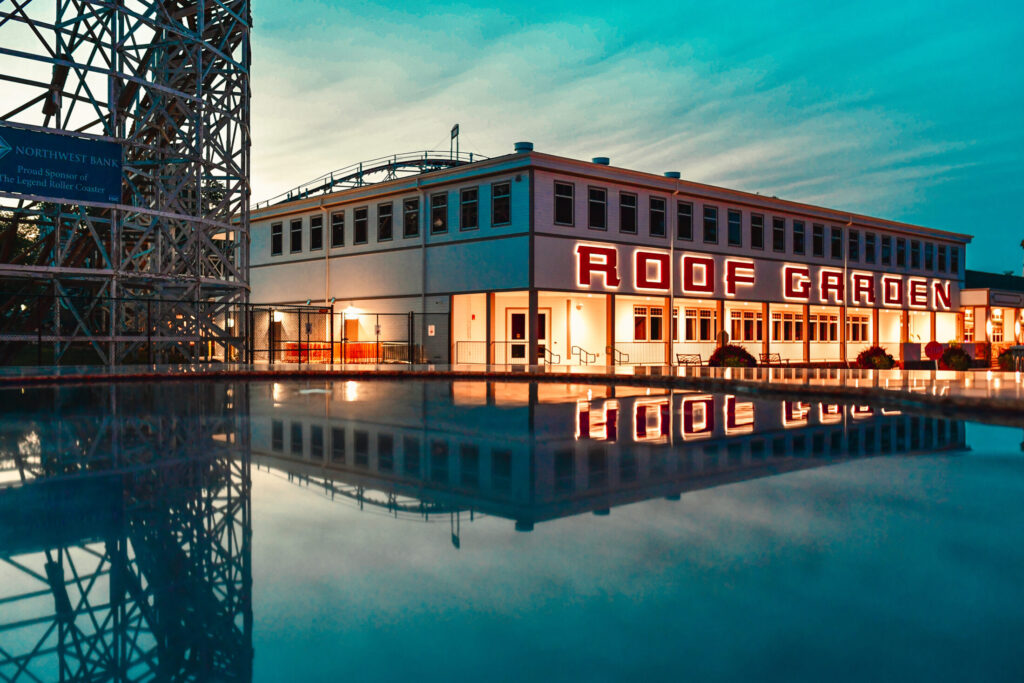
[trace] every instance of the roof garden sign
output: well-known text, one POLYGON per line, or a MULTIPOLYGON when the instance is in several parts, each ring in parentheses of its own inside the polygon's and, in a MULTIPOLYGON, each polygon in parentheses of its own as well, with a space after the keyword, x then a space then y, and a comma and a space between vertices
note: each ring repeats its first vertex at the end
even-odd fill
POLYGON ((119 203, 121 194, 122 148, 117 143, 4 126, 0 126, 0 191, 49 199, 96 203, 119 203))

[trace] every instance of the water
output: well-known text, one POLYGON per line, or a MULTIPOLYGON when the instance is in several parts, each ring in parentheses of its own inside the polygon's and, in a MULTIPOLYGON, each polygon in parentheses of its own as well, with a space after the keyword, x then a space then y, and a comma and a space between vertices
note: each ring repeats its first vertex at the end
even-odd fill
POLYGON ((622 387, 407 381, 343 383, 167 383, 0 390, 0 678, 18 680, 333 680, 354 674, 367 680, 644 680, 678 678, 721 681, 1022 680, 1024 477, 1021 429, 851 406, 681 393, 666 395, 622 387))

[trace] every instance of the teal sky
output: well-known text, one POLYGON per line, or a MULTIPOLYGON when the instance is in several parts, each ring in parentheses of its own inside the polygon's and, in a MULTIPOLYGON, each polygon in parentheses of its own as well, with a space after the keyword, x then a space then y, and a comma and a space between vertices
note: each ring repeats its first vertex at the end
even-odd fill
POLYGON ((1024 4, 1016 2, 959 3, 903 1, 846 3, 794 2, 784 4, 523 2, 512 5, 265 0, 253 4, 253 199, 264 199, 325 172, 360 160, 420 149, 446 149, 450 125, 461 123, 462 149, 492 156, 510 152, 515 140, 532 140, 540 151, 580 158, 610 156, 613 164, 657 173, 677 169, 688 179, 976 235, 968 254, 968 268, 1021 272, 1024 231, 1024 4))

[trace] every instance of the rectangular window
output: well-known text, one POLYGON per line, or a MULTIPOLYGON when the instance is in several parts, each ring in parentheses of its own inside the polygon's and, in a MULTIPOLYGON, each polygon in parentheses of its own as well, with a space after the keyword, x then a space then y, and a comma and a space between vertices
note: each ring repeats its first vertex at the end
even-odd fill
POLYGON ((281 222, 271 224, 271 255, 281 255, 283 251, 283 226, 281 222))
POLYGON ((799 255, 804 255, 806 250, 805 237, 805 225, 803 221, 793 220, 793 253, 799 255))
POLYGON ((619 204, 620 212, 620 232, 628 234, 637 234, 637 195, 624 192, 620 194, 619 204))
POLYGON ((664 330, 663 307, 650 307, 650 323, 649 327, 650 333, 650 341, 664 341, 664 330))
POLYGON ((811 342, 834 342, 838 341, 838 315, 816 314, 813 313, 809 315, 808 337, 811 342))
POLYGON ((939 272, 946 272, 947 268, 947 245, 938 245, 938 268, 939 272))
POLYGON ((693 241, 693 227, 692 223, 693 207, 690 202, 677 201, 677 233, 678 239, 682 240, 693 241))
POLYGON ((331 459, 332 463, 341 464, 345 463, 346 444, 345 437, 345 430, 342 428, 332 428, 331 433, 331 459))
POLYGON ((742 247, 742 212, 734 209, 729 209, 727 214, 728 226, 728 231, 727 238, 729 246, 733 246, 742 247))
POLYGON ((302 424, 298 422, 292 422, 290 426, 290 450, 292 454, 302 455, 304 450, 302 424))
POLYGON ((331 214, 331 248, 344 246, 345 242, 344 230, 345 226, 345 215, 343 211, 336 211, 331 214))
POLYGON ((869 264, 874 264, 876 261, 876 237, 875 233, 867 232, 865 236, 864 252, 865 262, 869 264))
POLYGON ((994 343, 1002 343, 1004 340, 1004 322, 1003 309, 999 308, 991 308, 991 324, 992 328, 990 341, 994 343))
POLYGON ((648 337, 648 310, 646 306, 634 306, 634 333, 633 337, 634 341, 647 341, 648 337))
POLYGON ((607 227, 607 191, 603 188, 590 187, 588 191, 588 227, 594 229, 605 230, 607 227))
POLYGON ((924 266, 925 270, 930 271, 934 270, 934 244, 929 242, 924 244, 924 266))
POLYGON ((812 231, 812 252, 814 257, 824 257, 824 226, 820 224, 813 224, 812 231))
POLYGON ((290 253, 302 252, 302 247, 303 227, 301 219, 296 219, 291 221, 290 226, 290 253))
POLYGON ((569 183, 554 182, 554 220, 555 224, 572 226, 574 223, 574 185, 569 183))
POLYGON ((860 234, 858 230, 850 229, 848 235, 848 247, 849 251, 848 258, 850 262, 858 262, 860 257, 860 234))
POLYGON ((884 234, 881 239, 881 264, 887 266, 892 265, 892 238, 884 234))
POLYGON ((403 448, 404 472, 409 475, 415 476, 419 476, 420 472, 421 451, 421 447, 419 438, 412 436, 403 436, 403 448))
POLYGON ((310 251, 323 249, 323 216, 320 214, 310 216, 310 251))
POLYGON ((653 237, 666 237, 666 203, 664 198, 656 197, 649 197, 649 235, 653 237))
POLYGON ((393 236, 393 203, 389 203, 379 204, 377 208, 378 229, 377 242, 392 240, 393 236))
POLYGON ((383 472, 390 472, 394 470, 394 435, 380 432, 377 436, 377 470, 383 472))
POLYGON ((921 243, 917 240, 911 240, 911 252, 910 267, 913 269, 920 269, 921 265, 921 243))
POLYGON ((419 236, 419 198, 411 198, 403 200, 403 236, 407 238, 419 236))
POLYGON ((311 425, 310 432, 310 458, 316 460, 323 460, 324 450, 324 431, 322 425, 311 425))
POLYGON ((761 341, 763 332, 763 318, 761 311, 739 311, 733 310, 730 315, 732 326, 732 340, 738 342, 746 342, 761 341))
POLYGON ((843 241, 842 228, 832 226, 831 231, 831 259, 842 260, 843 256, 843 241))
POLYGON ((430 199, 431 209, 431 234, 445 233, 448 229, 448 196, 446 192, 433 194, 430 199))
POLYGON ((271 448, 275 451, 283 451, 284 437, 284 429, 283 422, 279 420, 274 420, 272 423, 272 427, 271 448))
POLYGON ((369 462, 370 440, 368 431, 354 430, 353 444, 354 464, 363 467, 367 467, 369 462))
POLYGON ((368 210, 365 206, 354 210, 353 243, 357 245, 368 243, 368 210))
POLYGON ((495 183, 491 188, 492 196, 492 226, 506 225, 510 223, 511 217, 510 190, 510 183, 495 183))
POLYGON ((717 312, 712 309, 699 309, 687 308, 684 312, 684 327, 685 341, 692 342, 708 342, 715 341, 717 320, 717 312))
POLYGON ((786 246, 785 241, 786 233, 786 222, 784 217, 773 217, 773 251, 778 252, 786 252, 786 246))
POLYGON ((750 221, 750 244, 753 249, 764 249, 764 216, 760 214, 751 214, 750 221))
POLYGON ((704 206, 703 211, 704 223, 703 242, 717 244, 718 242, 718 212, 717 207, 711 206, 704 206))
POLYGON ((960 269, 960 248, 957 246, 950 246, 950 274, 959 275, 960 269))
POLYGON ((870 342, 869 323, 869 317, 864 315, 848 315, 846 327, 847 341, 860 343, 865 342, 870 342))
POLYGON ((906 266, 906 240, 899 238, 896 241, 896 266, 901 268, 906 266))
POLYGON ((974 309, 969 307, 964 309, 964 342, 974 342, 975 338, 975 328, 974 309))
POLYGON ((478 215, 478 188, 463 188, 460 193, 460 229, 465 231, 479 228, 478 215))
POLYGON ((779 342, 796 342, 803 341, 803 317, 801 313, 793 312, 772 312, 772 319, 771 340, 779 342))
POLYGON ((664 341, 664 311, 662 307, 652 306, 634 306, 634 341, 664 341))

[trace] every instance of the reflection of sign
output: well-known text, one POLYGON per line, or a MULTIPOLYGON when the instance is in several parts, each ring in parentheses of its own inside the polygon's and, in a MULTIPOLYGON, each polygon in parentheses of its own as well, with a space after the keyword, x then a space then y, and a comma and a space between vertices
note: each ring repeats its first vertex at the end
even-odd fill
POLYGON ((432 325, 428 325, 428 331, 427 329, 428 336, 432 337, 436 335, 436 330, 435 325, 431 324, 432 325))
POLYGON ((118 203, 121 196, 122 146, 114 143, 0 126, 0 191, 76 201, 107 203, 118 203))
POLYGON ((943 351, 943 345, 935 341, 930 341, 925 348, 925 353, 930 360, 936 361, 941 358, 943 351))

